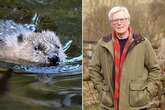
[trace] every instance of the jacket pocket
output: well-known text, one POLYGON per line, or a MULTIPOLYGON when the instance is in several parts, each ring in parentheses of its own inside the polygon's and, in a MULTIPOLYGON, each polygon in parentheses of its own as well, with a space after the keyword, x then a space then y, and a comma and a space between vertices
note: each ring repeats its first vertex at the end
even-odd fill
POLYGON ((111 96, 109 91, 103 91, 101 97, 101 104, 108 107, 112 107, 113 105, 113 99, 112 94, 111 96))
POLYGON ((139 107, 146 106, 151 100, 150 94, 148 90, 147 89, 147 84, 143 82, 145 81, 137 81, 139 82, 135 81, 132 81, 129 86, 129 102, 130 106, 135 107, 139 107))

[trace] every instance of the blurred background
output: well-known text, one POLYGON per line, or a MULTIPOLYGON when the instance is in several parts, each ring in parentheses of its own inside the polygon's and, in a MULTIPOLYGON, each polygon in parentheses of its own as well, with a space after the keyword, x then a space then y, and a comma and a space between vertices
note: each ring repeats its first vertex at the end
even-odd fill
MULTIPOLYGON (((82 74, 76 75, 65 76, 61 75, 52 77, 47 74, 44 75, 20 73, 21 74, 14 73, 10 79, 3 82, 0 80, 0 87, 4 87, 4 82, 5 82, 5 86, 7 91, 5 94, 0 92, 0 110, 81 110, 82 106, 82 74)), ((82 51, 82 20, 82 0, 0 0, 0 19, 5 20, 12 20, 17 23, 22 24, 28 24, 32 23, 32 18, 36 15, 38 18, 37 26, 35 31, 39 32, 43 30, 47 30, 54 31, 59 37, 63 45, 70 40, 74 41, 71 46, 66 53, 68 57, 72 57, 81 55, 82 51)), ((4 68, 4 65, 9 66, 4 63, 0 61, 0 79, 4 76, 2 75, 7 73, 8 68, 4 68)))
POLYGON ((108 18, 108 13, 112 6, 121 5, 126 6, 128 9, 130 13, 131 17, 131 25, 134 29, 137 32, 141 32, 142 36, 146 37, 150 40, 155 51, 157 55, 159 63, 161 67, 161 74, 165 73, 165 27, 164 29, 165 23, 165 1, 163 0, 111 0, 83 0, 82 8, 83 18, 82 16, 83 32, 83 48, 84 56, 83 65, 84 63, 83 70, 84 75, 83 78, 84 82, 83 83, 83 95, 84 109, 87 110, 97 110, 98 108, 97 91, 94 90, 91 82, 88 75, 89 74, 88 69, 88 65, 90 61, 92 54, 92 50, 99 39, 104 36, 110 33, 111 31, 110 24, 108 18))

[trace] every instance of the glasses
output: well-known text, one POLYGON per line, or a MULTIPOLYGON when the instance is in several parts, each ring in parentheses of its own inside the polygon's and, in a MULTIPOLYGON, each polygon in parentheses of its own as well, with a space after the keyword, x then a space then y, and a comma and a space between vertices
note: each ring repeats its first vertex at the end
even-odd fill
POLYGON ((120 23, 124 23, 127 19, 128 21, 128 18, 121 18, 119 19, 114 19, 113 18, 112 23, 117 24, 120 20, 120 23))

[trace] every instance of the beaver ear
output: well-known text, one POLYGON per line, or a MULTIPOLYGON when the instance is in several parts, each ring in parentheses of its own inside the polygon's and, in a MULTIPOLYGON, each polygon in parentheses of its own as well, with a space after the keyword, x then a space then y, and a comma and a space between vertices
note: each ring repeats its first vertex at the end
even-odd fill
POLYGON ((23 35, 21 34, 20 33, 17 37, 17 41, 21 43, 22 41, 23 43, 23 35))
POLYGON ((4 45, 5 43, 5 41, 4 40, 0 38, 0 45, 4 45))

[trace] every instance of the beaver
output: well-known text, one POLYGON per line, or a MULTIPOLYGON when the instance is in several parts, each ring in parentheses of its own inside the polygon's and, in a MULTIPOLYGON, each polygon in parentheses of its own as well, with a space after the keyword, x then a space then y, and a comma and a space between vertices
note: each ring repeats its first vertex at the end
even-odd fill
POLYGON ((23 61, 32 63, 36 64, 40 64, 57 65, 58 63, 59 62, 65 60, 66 56, 66 55, 64 52, 63 47, 58 36, 57 37, 56 33, 48 30, 40 32, 34 32, 26 28, 24 25, 18 24, 11 20, 0 20, 0 49, 1 47, 0 55, 0 59, 5 59, 8 61, 12 61, 15 63, 19 63, 23 61))

